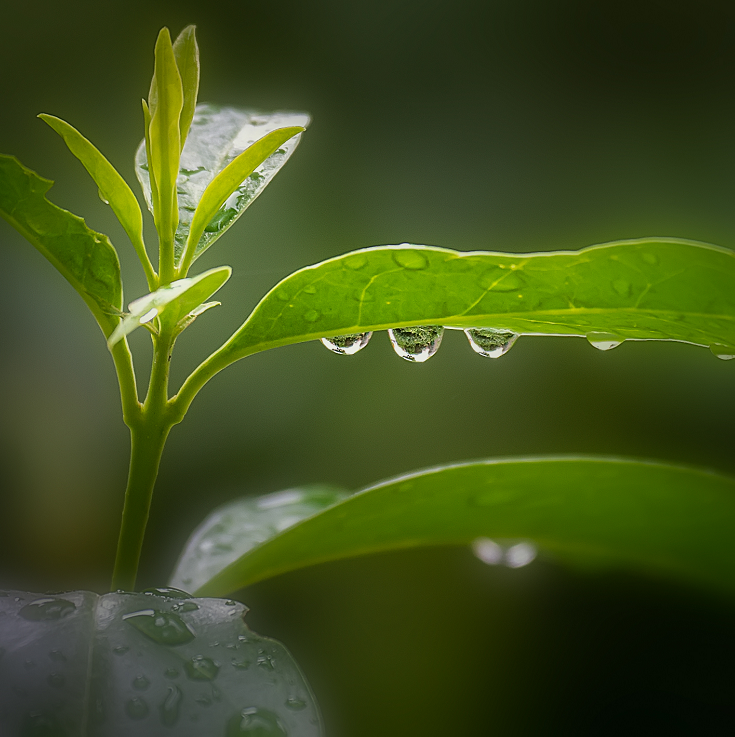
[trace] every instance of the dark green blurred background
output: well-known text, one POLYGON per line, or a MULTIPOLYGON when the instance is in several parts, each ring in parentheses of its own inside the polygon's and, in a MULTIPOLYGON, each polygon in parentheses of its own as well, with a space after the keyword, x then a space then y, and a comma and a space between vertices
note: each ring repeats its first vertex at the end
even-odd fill
MULTIPOLYGON (((133 180, 132 154, 143 132, 139 100, 147 93, 158 28, 197 23, 202 60, 201 100, 259 108, 307 110, 314 118, 297 154, 242 220, 201 260, 200 269, 231 263, 235 274, 220 296, 225 306, 207 314, 179 341, 177 378, 235 329, 266 290, 292 270, 354 248, 405 241, 457 248, 520 251, 571 249, 628 237, 672 235, 735 247, 735 4, 726 0, 502 1, 447 0, 144 2, 39 2, 5 3, 0 18, 0 148, 56 182, 50 197, 111 236, 122 257, 128 302, 146 290, 121 229, 81 167, 35 115, 47 111, 71 122, 100 147, 128 180, 133 180)), ((441 549, 380 556, 310 569, 241 592, 253 628, 286 641, 316 689, 332 736, 733 734, 733 606, 705 593, 622 573, 597 576, 564 570, 543 558, 523 570, 489 569, 465 550, 441 549)), ((527 454, 592 453, 653 458, 735 472, 735 368, 701 348, 671 343, 631 343, 604 354, 579 339, 524 338, 498 362, 476 357, 461 334, 450 332, 437 356, 425 366, 398 360, 382 333, 353 359, 335 356, 315 342, 277 350, 234 365, 201 393, 185 422, 172 432, 154 503, 139 583, 163 584, 189 532, 212 507, 238 495, 264 493, 318 480, 356 488, 395 474, 448 461, 527 454)), ((113 559, 129 449, 109 354, 82 301, 33 248, 0 221, 1 286, 4 308, 0 328, 0 550, 3 585, 28 589, 105 588, 113 559)), ((134 348, 147 355, 146 335, 134 335, 134 348)))

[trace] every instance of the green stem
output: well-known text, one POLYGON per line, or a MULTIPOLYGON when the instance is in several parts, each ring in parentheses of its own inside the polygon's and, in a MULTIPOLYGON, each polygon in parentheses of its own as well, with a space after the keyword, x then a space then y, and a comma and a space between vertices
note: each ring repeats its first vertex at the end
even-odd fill
MULTIPOLYGON (((131 432, 131 459, 116 558, 111 588, 129 590, 134 588, 154 488, 165 443, 172 426, 176 423, 167 399, 168 387, 169 363, 173 342, 169 326, 162 326, 161 334, 156 338, 152 368, 146 401, 133 415, 129 413, 126 420, 131 432)), ((121 395, 124 390, 121 381, 121 395)))

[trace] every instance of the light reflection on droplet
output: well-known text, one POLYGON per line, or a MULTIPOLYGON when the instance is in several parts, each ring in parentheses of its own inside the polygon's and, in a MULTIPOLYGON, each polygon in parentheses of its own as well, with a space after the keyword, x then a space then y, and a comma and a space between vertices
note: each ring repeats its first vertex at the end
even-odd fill
POLYGON ((523 542, 514 545, 508 548, 505 553, 505 563, 508 567, 517 568, 525 566, 531 563, 537 556, 537 550, 535 546, 528 542, 523 542))
POLYGON ((501 546, 489 538, 482 537, 475 540, 472 544, 472 550, 476 557, 484 563, 491 565, 499 565, 503 559, 503 550, 501 546))
POLYGON ((370 332, 346 335, 327 338, 322 338, 321 341, 323 345, 333 352, 340 355, 353 355, 364 348, 368 343, 373 333, 370 332))
POLYGON ((516 543, 506 547, 487 537, 482 537, 472 541, 471 548, 475 556, 484 563, 488 565, 504 565, 510 568, 519 568, 530 564, 537 556, 537 549, 532 543, 527 541, 516 543))

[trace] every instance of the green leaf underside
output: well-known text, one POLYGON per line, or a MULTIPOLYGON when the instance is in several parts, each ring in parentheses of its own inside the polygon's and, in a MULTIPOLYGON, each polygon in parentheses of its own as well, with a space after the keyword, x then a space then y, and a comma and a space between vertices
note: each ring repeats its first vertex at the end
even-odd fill
POLYGON ((233 563, 198 590, 199 595, 220 595, 268 578, 314 564, 385 551, 426 546, 468 544, 483 537, 499 540, 528 540, 552 558, 586 567, 613 566, 679 579, 735 593, 735 558, 730 543, 735 523, 735 480, 700 470, 629 460, 563 457, 465 463, 412 474, 378 484, 282 532, 233 563))
POLYGON ((249 631, 243 620, 247 607, 232 601, 192 598, 182 592, 169 591, 170 596, 119 592, 101 596, 80 590, 52 596, 10 591, 0 593, 0 641, 3 647, 0 662, 0 706, 3 734, 42 737, 157 737, 168 734, 184 737, 243 734, 318 737, 321 733, 319 712, 308 684, 290 654, 280 643, 249 631))
MULTIPOLYGON (((178 280, 130 303, 129 312, 119 323, 108 340, 109 348, 113 347, 117 342, 137 328, 164 313, 168 314, 172 323, 177 322, 199 307, 213 294, 221 288, 231 275, 231 267, 223 266, 208 271, 194 277, 178 280)), ((201 310, 196 314, 201 314, 201 310)))
POLYGON ((653 238, 598 245, 574 252, 556 252, 515 255, 489 252, 460 252, 428 246, 383 246, 352 252, 295 272, 271 289, 224 348, 221 358, 223 364, 262 350, 318 338, 424 324, 458 328, 489 327, 522 334, 585 335, 598 332, 615 334, 620 339, 683 341, 701 345, 735 345, 735 252, 709 245, 675 239, 653 238))
POLYGON ((49 202, 44 196, 53 183, 23 166, 15 157, 0 155, 0 214, 43 254, 50 261, 81 295, 90 308, 106 336, 112 331, 122 308, 122 288, 118 255, 107 237, 88 228, 83 219, 49 202))
MULTIPOLYGON (((275 129, 293 126, 307 127, 309 117, 302 113, 264 113, 203 103, 197 106, 187 140, 182 152, 177 187, 179 210, 179 223, 175 239, 175 253, 177 262, 184 250, 194 213, 206 188, 215 176, 253 143, 275 129)), ((228 198, 205 229, 196 247, 195 259, 229 228, 262 191, 292 154, 301 137, 295 136, 285 143, 250 175, 228 198)), ((148 207, 152 210, 150 180, 145 145, 143 141, 136 152, 136 174, 141 184, 148 207)))
POLYGON ((213 511, 195 531, 187 542, 170 581, 171 586, 192 590, 202 586, 217 573, 253 548, 300 521, 344 499, 349 495, 347 491, 324 485, 315 485, 273 493, 259 497, 240 498, 226 504, 213 511))

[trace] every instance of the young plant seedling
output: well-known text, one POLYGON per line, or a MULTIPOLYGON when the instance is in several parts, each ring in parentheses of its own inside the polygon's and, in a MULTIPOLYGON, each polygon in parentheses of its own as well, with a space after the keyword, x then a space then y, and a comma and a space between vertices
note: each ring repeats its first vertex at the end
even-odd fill
POLYGON ((193 27, 187 27, 172 44, 167 28, 158 36, 150 95, 143 103, 145 137, 135 156, 135 169, 159 239, 154 251, 144 242, 142 211, 130 187, 101 153, 71 125, 51 115, 41 115, 85 167, 124 228, 146 276, 149 292, 124 306, 118 255, 108 238, 45 199, 51 184, 9 156, 0 156, 0 214, 48 258, 85 300, 105 336, 119 380, 123 418, 131 434, 131 458, 111 594, 78 592, 49 597, 11 591, 0 599, 0 679, 17 684, 14 694, 0 694, 0 721, 11 734, 159 735, 159 727, 176 727, 176 735, 320 735, 319 711, 306 683, 283 646, 250 633, 243 623, 244 606, 228 600, 193 598, 225 595, 260 580, 315 563, 410 546, 469 543, 484 560, 521 566, 536 554, 529 542, 505 548, 498 541, 524 539, 559 559, 643 569, 734 593, 735 556, 724 547, 735 525, 735 480, 715 474, 657 463, 601 458, 536 458, 456 464, 400 477, 351 495, 330 487, 312 487, 232 502, 206 518, 185 547, 168 587, 133 594, 143 540, 159 464, 170 430, 183 419, 195 396, 215 374, 241 358, 275 347, 317 339, 342 356, 364 349, 374 332, 386 330, 398 356, 419 364, 437 353, 445 329, 464 330, 473 351, 492 360, 506 353, 521 335, 581 335, 602 351, 628 340, 676 340, 710 348, 719 359, 735 358, 735 253, 723 248, 668 237, 619 242, 574 251, 528 254, 465 252, 407 244, 360 249, 296 271, 268 292, 237 331, 172 391, 168 373, 178 335, 218 302, 209 301, 231 276, 228 265, 191 275, 196 260, 236 221, 293 153, 310 119, 299 113, 266 114, 198 102, 199 56, 193 27), (141 326, 150 333, 153 355, 148 388, 140 394, 127 336, 141 326), (653 524, 636 523, 645 512, 653 524), (44 666, 23 670, 29 660, 44 666))

